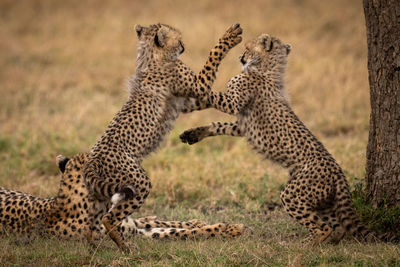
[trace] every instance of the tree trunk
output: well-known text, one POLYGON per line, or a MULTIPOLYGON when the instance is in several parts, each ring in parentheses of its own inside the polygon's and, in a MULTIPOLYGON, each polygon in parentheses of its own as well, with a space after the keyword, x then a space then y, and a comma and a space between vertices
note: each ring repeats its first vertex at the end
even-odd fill
POLYGON ((367 148, 366 181, 366 197, 375 208, 383 204, 400 206, 400 0, 363 0, 365 18, 366 20, 368 51, 368 67, 369 77, 371 110, 370 121, 369 140, 367 148))

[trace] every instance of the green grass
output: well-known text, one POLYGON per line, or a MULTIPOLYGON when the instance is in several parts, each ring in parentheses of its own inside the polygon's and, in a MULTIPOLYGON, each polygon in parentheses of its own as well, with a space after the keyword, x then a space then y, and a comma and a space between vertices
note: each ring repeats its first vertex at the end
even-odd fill
MULTIPOLYGON (((91 265, 95 266, 112 265, 177 266, 300 266, 396 266, 400 263, 398 246, 382 244, 377 245, 357 243, 349 240, 336 246, 326 244, 316 247, 304 247, 300 241, 306 234, 298 225, 289 220, 286 215, 278 211, 260 214, 249 213, 232 209, 207 215, 198 211, 180 207, 165 209, 164 213, 170 216, 185 218, 196 216, 204 219, 211 218, 217 221, 227 219, 241 221, 252 227, 254 234, 233 240, 224 239, 163 241, 137 238, 130 241, 138 247, 131 255, 126 255, 119 252, 110 240, 104 240, 97 250, 93 251, 89 246, 82 242, 37 239, 28 244, 24 244, 13 237, 4 237, 0 240, 2 248, 9 253, 2 253, 0 257, 1 262, 11 266, 24 266, 28 261, 31 266, 58 266, 91 265)), ((164 215, 160 208, 158 213, 164 215)))
MULTIPOLYGON (((41 196, 51 196, 56 194, 60 180, 54 158, 59 154, 71 155, 89 150, 103 132, 108 123, 127 98, 125 87, 126 80, 133 72, 137 41, 132 25, 162 22, 173 25, 182 31, 186 50, 181 59, 197 72, 203 65, 209 50, 228 26, 238 21, 244 29, 244 41, 264 33, 274 35, 293 46, 288 62, 287 89, 294 111, 329 150, 345 171, 351 184, 356 185, 365 174, 365 154, 368 136, 369 108, 366 37, 362 5, 361 1, 274 0, 262 1, 166 1, 58 1, 42 0, 20 1, 0 0, 0 172, 0 185, 41 196)), ((300 244, 307 232, 281 211, 268 211, 268 204, 279 201, 280 190, 287 180, 287 171, 263 159, 251 150, 244 140, 231 137, 211 138, 193 146, 181 144, 178 137, 183 130, 215 121, 233 120, 235 118, 210 110, 181 116, 172 132, 159 150, 143 162, 153 184, 152 192, 138 215, 156 215, 162 218, 182 220, 197 218, 211 223, 223 221, 245 224, 253 230, 253 235, 232 240, 216 239, 193 241, 154 241, 137 238, 129 241, 139 247, 132 255, 122 255, 110 240, 105 239, 95 253, 84 242, 37 239, 30 243, 11 236, 0 236, 0 265, 13 266, 118 266, 122 265, 171 266, 395 266, 400 264, 400 246, 381 244, 360 244, 349 239, 336 246, 326 244, 313 248, 300 244)), ((380 231, 398 228, 398 210, 374 210, 363 201, 362 192, 356 187, 353 195, 356 207, 362 219, 380 231)), ((222 64, 215 85, 215 90, 223 90, 228 79, 240 72, 239 56, 244 48, 241 44, 232 50, 222 64)))
POLYGON ((369 227, 381 233, 388 232, 396 233, 400 236, 400 208, 396 206, 390 206, 386 204, 386 201, 381 207, 375 208, 365 200, 365 196, 362 183, 358 183, 354 185, 354 189, 352 192, 352 196, 354 205, 362 221, 366 223, 369 227))

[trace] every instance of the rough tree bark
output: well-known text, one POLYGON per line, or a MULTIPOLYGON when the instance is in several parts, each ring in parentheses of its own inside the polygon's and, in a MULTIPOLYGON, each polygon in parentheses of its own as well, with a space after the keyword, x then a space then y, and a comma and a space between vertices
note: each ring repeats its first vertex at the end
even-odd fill
POLYGON ((400 207, 400 0, 363 0, 364 11, 367 31, 368 55, 368 66, 370 90, 371 111, 370 120, 369 140, 367 150, 366 181, 366 197, 374 207, 381 206, 384 202, 389 205, 396 205, 400 207))

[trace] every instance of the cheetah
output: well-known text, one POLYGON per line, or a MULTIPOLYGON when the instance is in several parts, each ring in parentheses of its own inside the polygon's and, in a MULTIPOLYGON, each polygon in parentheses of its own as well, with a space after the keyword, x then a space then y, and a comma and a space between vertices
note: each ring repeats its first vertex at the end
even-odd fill
MULTIPOLYGON (((82 169, 88 158, 87 152, 76 155, 70 159, 60 154, 57 158, 57 164, 61 172, 60 186, 57 196, 49 198, 36 197, 26 193, 10 190, 0 187, 0 233, 14 233, 31 239, 36 236, 53 237, 61 239, 71 239, 82 240, 89 221, 89 208, 91 204, 88 197, 89 193, 82 175, 82 169)), ((195 219, 188 221, 161 221, 155 215, 136 219, 126 217, 118 227, 125 239, 138 235, 146 238, 159 239, 205 238, 217 236, 232 238, 239 236, 246 230, 243 224, 237 224, 219 223, 211 225, 195 219)), ((95 238, 99 239, 105 236, 105 228, 100 226, 101 230, 100 235, 95 238)))
POLYGON ((77 168, 88 160, 86 154, 78 154, 73 161, 75 164, 68 167, 68 171, 64 175, 67 161, 61 156, 57 158, 57 164, 61 172, 61 176, 59 190, 57 196, 48 198, 41 198, 25 193, 3 188, 0 188, 0 226, 3 232, 8 232, 20 234, 29 237, 35 234, 47 236, 54 236, 65 239, 79 238, 83 235, 86 228, 84 226, 88 223, 89 205, 87 198, 87 190, 81 174, 76 179, 69 174, 75 173, 77 168))
POLYGON ((240 58, 243 69, 242 73, 232 78, 228 83, 226 92, 208 92, 208 101, 211 106, 223 112, 236 116, 237 122, 214 122, 207 126, 198 127, 186 131, 179 136, 183 143, 193 144, 207 137, 219 135, 244 136, 253 148, 267 159, 274 161, 288 170, 290 178, 280 195, 281 201, 287 213, 310 231, 309 243, 318 244, 326 240, 336 243, 340 241, 346 233, 359 239, 368 241, 378 239, 385 241, 398 242, 399 238, 389 234, 379 236, 361 224, 355 213, 351 200, 348 183, 340 166, 325 148, 295 114, 290 107, 284 88, 284 75, 288 56, 291 50, 291 46, 282 42, 278 39, 262 33, 262 35, 246 44, 244 53, 240 58))
POLYGON ((137 25, 135 29, 139 40, 136 71, 129 83, 129 99, 115 116, 98 142, 93 146, 83 171, 92 201, 97 203, 90 217, 91 221, 87 239, 92 242, 92 233, 99 230, 100 220, 105 227, 108 234, 121 250, 129 252, 129 248, 124 241, 123 236, 118 230, 118 226, 123 220, 141 207, 150 192, 151 182, 141 164, 143 158, 156 149, 169 131, 180 112, 187 112, 207 108, 197 98, 201 98, 209 90, 215 78, 219 64, 231 48, 240 43, 242 30, 239 24, 232 25, 219 40, 218 44, 212 49, 206 63, 197 76, 177 57, 184 52, 181 34, 176 28, 163 24, 155 24, 148 27, 137 25), (111 208, 107 207, 111 202, 111 208))

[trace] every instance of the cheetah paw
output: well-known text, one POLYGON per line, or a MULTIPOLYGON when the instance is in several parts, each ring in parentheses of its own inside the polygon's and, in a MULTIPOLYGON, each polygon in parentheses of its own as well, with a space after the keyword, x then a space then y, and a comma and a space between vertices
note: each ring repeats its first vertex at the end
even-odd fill
POLYGON ((242 41, 242 37, 241 35, 243 31, 239 23, 236 23, 227 29, 225 33, 221 39, 221 42, 227 42, 230 49, 231 48, 232 48, 238 44, 242 41))
POLYGON ((181 140, 181 142, 186 143, 190 145, 194 144, 200 141, 199 139, 199 135, 197 129, 190 129, 185 131, 179 136, 181 140))

